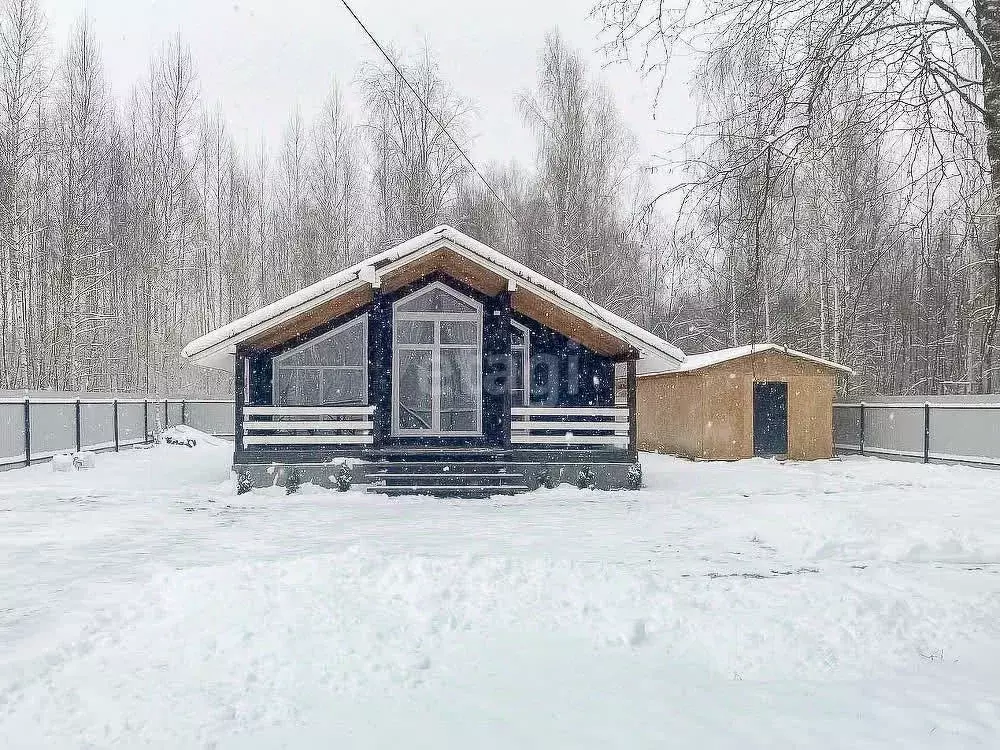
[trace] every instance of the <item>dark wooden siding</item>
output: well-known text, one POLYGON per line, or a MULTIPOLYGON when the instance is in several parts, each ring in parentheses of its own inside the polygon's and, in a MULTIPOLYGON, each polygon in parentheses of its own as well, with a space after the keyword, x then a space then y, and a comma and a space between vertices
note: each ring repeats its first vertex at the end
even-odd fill
POLYGON ((391 429, 392 347, 392 299, 376 292, 369 312, 368 329, 369 368, 368 376, 369 404, 378 407, 373 416, 373 436, 375 445, 381 445, 389 438, 391 429))
POLYGON ((565 336, 546 327, 540 322, 515 314, 514 319, 530 330, 531 401, 532 405, 565 406, 614 406, 615 363, 613 359, 593 352, 565 336))
POLYGON ((491 445, 503 446, 508 443, 510 414, 509 385, 506 375, 510 367, 511 315, 509 293, 505 291, 492 298, 483 299, 484 309, 483 342, 483 430, 486 441, 491 445))

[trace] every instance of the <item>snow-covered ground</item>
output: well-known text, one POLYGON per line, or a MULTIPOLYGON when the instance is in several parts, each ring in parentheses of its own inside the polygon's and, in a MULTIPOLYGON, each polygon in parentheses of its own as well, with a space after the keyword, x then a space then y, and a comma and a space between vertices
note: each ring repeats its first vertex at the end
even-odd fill
POLYGON ((267 491, 234 497, 228 473, 229 446, 202 445, 99 455, 94 470, 55 474, 47 464, 0 474, 0 747, 7 748, 719 748, 1000 748, 1000 472, 863 459, 784 465, 770 461, 700 464, 644 455, 648 490, 605 494, 566 488, 488 501, 401 499, 305 490, 293 498, 267 491))

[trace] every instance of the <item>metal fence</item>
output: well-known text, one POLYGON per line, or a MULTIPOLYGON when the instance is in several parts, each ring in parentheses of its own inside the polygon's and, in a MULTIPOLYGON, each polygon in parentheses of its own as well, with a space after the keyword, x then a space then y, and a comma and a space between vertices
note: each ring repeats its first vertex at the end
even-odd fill
POLYGON ((1000 467, 1000 403, 962 399, 939 400, 932 402, 894 402, 834 404, 834 449, 839 453, 855 453, 926 462, 953 462, 1000 467))
POLYGON ((33 462, 49 459, 58 453, 111 450, 150 442, 156 433, 175 425, 185 424, 207 433, 222 437, 232 437, 234 433, 234 408, 232 400, 204 399, 155 399, 46 395, 38 397, 0 397, 0 470, 29 465, 33 462))
MULTIPOLYGON (((185 424, 212 435, 230 438, 234 436, 234 405, 232 399, 104 397, 48 394, 27 396, 0 396, 0 470, 31 464, 64 452, 114 450, 150 442, 156 433, 175 425, 185 424)), ((1000 467, 1000 403, 960 397, 936 397, 933 402, 883 400, 877 403, 833 404, 834 449, 839 453, 855 453, 926 462, 955 462, 1000 467)))

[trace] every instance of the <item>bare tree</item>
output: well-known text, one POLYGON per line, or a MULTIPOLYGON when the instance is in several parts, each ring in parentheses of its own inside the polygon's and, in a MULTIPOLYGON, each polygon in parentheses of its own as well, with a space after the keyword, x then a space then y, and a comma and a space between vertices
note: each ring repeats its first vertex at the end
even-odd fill
POLYGON ((315 247, 314 253, 317 258, 317 270, 322 274, 331 273, 358 260, 362 252, 362 239, 365 234, 367 188, 362 161, 362 149, 356 128, 348 112, 340 89, 335 84, 311 130, 307 176, 310 214, 309 243, 315 247))
POLYGON ((9 387, 29 384, 28 356, 32 337, 28 296, 32 280, 29 276, 32 243, 36 241, 41 221, 29 192, 30 166, 39 156, 42 97, 48 82, 44 55, 45 21, 36 0, 5 0, 0 7, 0 290, 0 382, 9 387))
POLYGON ((444 81, 430 52, 426 47, 415 61, 397 63, 420 97, 414 94, 399 75, 389 66, 366 65, 362 71, 361 86, 367 111, 365 126, 370 146, 374 186, 374 208, 381 245, 387 246, 400 242, 446 220, 453 214, 458 186, 468 169, 464 158, 452 142, 453 137, 464 149, 468 144, 468 126, 472 106, 444 81))
POLYGON ((103 219, 107 215, 106 198, 110 118, 112 114, 98 49, 89 19, 84 18, 72 32, 64 62, 59 73, 55 109, 55 142, 54 157, 58 188, 55 204, 54 241, 58 248, 60 288, 51 290, 50 295, 60 308, 52 317, 59 336, 51 343, 64 359, 59 368, 64 378, 64 388, 110 387, 106 350, 112 343, 106 326, 113 312, 102 304, 102 287, 111 271, 107 263, 108 244, 103 219))
POLYGON ((536 137, 539 172, 535 216, 529 222, 537 236, 530 242, 540 255, 538 262, 555 271, 559 281, 618 311, 630 310, 637 272, 635 235, 644 206, 621 199, 630 194, 629 183, 634 177, 635 139, 624 126, 608 91, 598 82, 590 79, 579 54, 568 49, 557 32, 548 34, 539 57, 537 91, 520 95, 522 115, 536 137))
MULTIPOLYGON (((608 52, 631 61, 645 74, 663 81, 676 46, 701 50, 696 80, 706 102, 700 127, 693 133, 686 162, 693 174, 688 193, 728 187, 757 193, 748 210, 761 221, 745 222, 752 242, 751 265, 758 250, 779 251, 781 262, 802 252, 802 242, 820 249, 820 347, 840 353, 845 320, 829 316, 843 311, 842 291, 826 272, 849 262, 834 238, 798 232, 787 247, 780 246, 789 218, 783 205, 791 199, 799 217, 803 209, 817 217, 824 216, 821 195, 837 188, 833 183, 818 185, 815 165, 862 132, 877 136, 864 147, 893 155, 872 197, 892 193, 895 206, 906 206, 908 198, 919 197, 899 219, 888 264, 907 256, 913 240, 956 206, 990 206, 987 226, 966 211, 958 226, 964 238, 959 254, 969 257, 976 232, 988 234, 991 252, 967 277, 973 297, 963 310, 978 341, 978 386, 989 389, 995 382, 991 365, 1000 310, 1000 236, 996 229, 1000 189, 1000 71, 995 64, 1000 50, 1000 5, 977 0, 962 8, 946 0, 903 4, 879 0, 864 0, 848 5, 828 0, 742 0, 669 6, 649 0, 600 0, 594 11, 604 19, 608 52), (767 242, 757 247, 758 224, 767 242)), ((876 250, 887 241, 862 228, 856 235, 869 243, 862 254, 876 250)))

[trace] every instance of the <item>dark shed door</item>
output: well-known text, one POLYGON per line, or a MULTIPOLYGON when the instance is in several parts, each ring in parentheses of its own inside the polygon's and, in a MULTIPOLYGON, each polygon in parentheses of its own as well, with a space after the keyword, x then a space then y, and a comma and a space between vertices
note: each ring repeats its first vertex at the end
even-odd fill
POLYGON ((756 382, 754 386, 754 415, 753 419, 754 441, 754 455, 765 456, 786 454, 788 441, 787 396, 787 382, 756 382))

